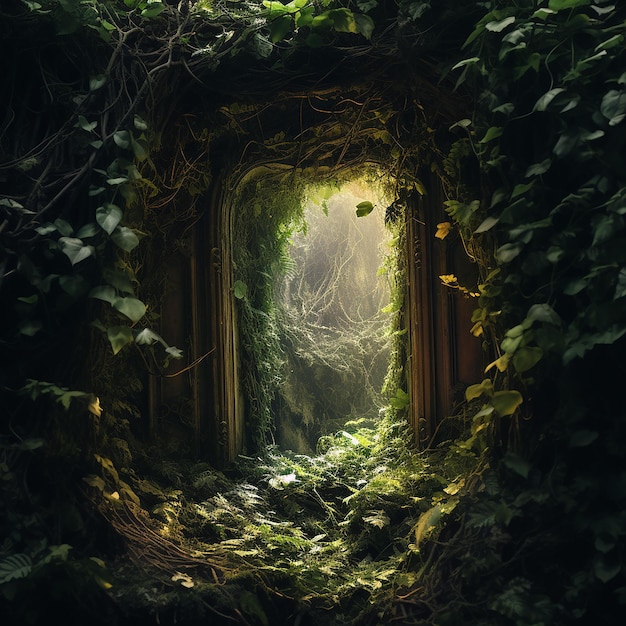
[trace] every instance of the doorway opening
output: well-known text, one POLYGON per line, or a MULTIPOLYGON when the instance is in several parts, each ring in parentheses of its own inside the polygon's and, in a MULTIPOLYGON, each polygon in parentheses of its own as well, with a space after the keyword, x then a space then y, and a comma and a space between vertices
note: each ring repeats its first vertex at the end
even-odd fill
POLYGON ((313 186, 307 193, 303 227, 291 238, 288 252, 291 263, 278 283, 278 304, 281 312, 282 346, 284 357, 283 377, 276 393, 275 416, 276 441, 279 447, 301 453, 314 454, 320 437, 342 430, 349 423, 374 425, 386 402, 382 393, 390 359, 390 266, 393 256, 391 231, 385 225, 384 210, 391 202, 389 192, 364 178, 356 178, 342 185, 326 184, 313 186))
POLYGON ((319 438, 343 430, 349 422, 362 427, 375 425, 388 400, 383 392, 390 367, 392 319, 398 310, 390 305, 397 253, 397 240, 385 219, 385 210, 392 201, 390 176, 373 165, 332 180, 319 182, 281 176, 269 176, 266 170, 239 185, 235 195, 237 211, 233 211, 232 234, 233 290, 239 351, 237 369, 243 399, 249 450, 271 445, 300 454, 316 454, 319 438))

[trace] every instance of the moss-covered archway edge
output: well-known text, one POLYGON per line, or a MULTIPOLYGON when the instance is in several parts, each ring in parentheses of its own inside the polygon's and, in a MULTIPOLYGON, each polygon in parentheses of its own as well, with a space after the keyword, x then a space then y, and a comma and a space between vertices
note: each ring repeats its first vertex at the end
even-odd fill
MULTIPOLYGON (((512 473, 499 491, 484 497, 494 508, 485 525, 505 525, 538 513, 541 493, 551 493, 551 507, 536 517, 548 525, 567 513, 571 524, 558 532, 562 542, 588 538, 572 570, 594 573, 583 583, 559 569, 554 560, 552 580, 570 580, 574 596, 623 585, 618 556, 624 537, 619 512, 624 509, 622 484, 623 410, 619 390, 624 325, 624 8, 599 0, 546 0, 542 2, 403 2, 398 10, 385 4, 372 8, 373 32, 370 41, 351 31, 349 14, 342 12, 345 22, 327 16, 317 22, 329 46, 310 48, 312 26, 294 21, 296 13, 280 19, 281 28, 226 12, 201 19, 159 2, 130 8, 123 3, 3 3, 4 93, 13 94, 2 124, 3 349, 12 368, 3 373, 8 423, 2 426, 11 446, 17 434, 25 442, 16 456, 45 440, 67 440, 67 424, 72 418, 61 412, 53 421, 47 408, 34 412, 12 393, 29 378, 51 384, 30 384, 31 396, 59 398, 59 408, 85 401, 94 420, 102 417, 89 387, 77 384, 76 360, 64 358, 76 322, 91 319, 91 287, 106 287, 97 294, 112 305, 105 330, 115 346, 126 347, 132 334, 124 323, 144 320, 142 289, 135 280, 140 274, 141 234, 128 228, 144 221, 151 236, 171 239, 175 229, 164 228, 168 212, 156 210, 159 188, 188 208, 207 187, 209 128, 182 124, 184 110, 198 112, 199 94, 210 93, 212 102, 257 104, 259 92, 304 91, 306 83, 355 77, 355 67, 370 79, 424 77, 429 66, 433 79, 418 84, 438 96, 448 91, 433 87, 443 74, 457 80, 460 92, 472 94, 473 109, 459 118, 453 130, 460 138, 444 162, 463 174, 448 206, 454 225, 466 235, 490 233, 498 266, 481 286, 473 333, 495 332, 500 355, 484 378, 468 390, 468 417, 475 427, 466 447, 480 451, 490 439, 486 435, 503 428, 512 446, 503 460, 512 473), (500 419, 522 398, 526 416, 531 405, 537 438, 519 434, 500 419), (535 495, 518 501, 514 495, 529 485, 514 480, 532 480, 535 495), (181 141, 173 143, 164 129, 181 128, 181 141), (290 81, 305 78, 299 89, 288 89, 290 81), (158 167, 160 158, 179 169, 158 167), (179 154, 180 158, 165 158, 165 149, 179 154), (22 83, 20 75, 42 78, 22 83), (84 398, 71 390, 88 389, 84 398)), ((94 369, 109 359, 109 344, 97 342, 90 354, 94 369)), ((84 464, 76 446, 59 447, 52 458, 84 464)), ((103 387, 123 386, 121 371, 103 370, 103 387)), ((132 411, 120 401, 102 415, 132 411)), ((83 337, 72 344, 81 353, 90 340, 83 337)), ((558 555, 560 542, 545 542, 558 555)))

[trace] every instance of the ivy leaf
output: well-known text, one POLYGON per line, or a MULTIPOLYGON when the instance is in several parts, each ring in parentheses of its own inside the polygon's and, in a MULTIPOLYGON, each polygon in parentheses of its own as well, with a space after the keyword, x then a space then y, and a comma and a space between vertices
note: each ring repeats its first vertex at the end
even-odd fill
POLYGON ((483 394, 492 395, 493 391, 493 382, 489 379, 485 379, 479 384, 474 384, 467 387, 465 393, 466 400, 470 401, 479 397, 483 395, 483 394))
POLYGON ((146 314, 146 305, 141 301, 133 297, 122 297, 116 299, 112 304, 114 308, 134 322, 138 321, 146 314))
POLYGON ((99 233, 98 225, 92 222, 87 224, 86 224, 80 228, 76 236, 81 239, 91 237, 99 233))
POLYGON ((105 232, 110 236, 121 220, 123 215, 122 210, 114 204, 110 203, 105 203, 104 205, 96 210, 96 221, 105 232))
POLYGON ((512 360, 514 368, 518 373, 522 373, 528 371, 538 363, 543 356, 543 350, 538 347, 523 346, 515 351, 512 360))
POLYGON ((133 230, 127 227, 123 227, 118 226, 115 231, 111 234, 111 238, 117 246, 128 252, 132 251, 139 243, 139 239, 133 230))
POLYGON ((283 15, 271 21, 270 30, 270 39, 272 43, 276 43, 282 41, 291 30, 293 20, 290 15, 283 15))
POLYGON ((95 91, 99 89, 105 85, 107 81, 107 78, 105 74, 99 74, 93 76, 89 78, 89 87, 90 91, 95 91))
POLYGON ((507 243, 497 249, 496 255, 499 261, 503 263, 507 263, 511 261, 518 256, 521 251, 523 247, 521 243, 507 243))
POLYGON ((147 141, 143 139, 135 139, 131 134, 131 145, 134 155, 137 160, 141 162, 148 158, 149 154, 149 150, 147 141))
POLYGON ((355 14, 354 17, 356 23, 357 31, 361 34, 367 39, 370 40, 372 36, 375 26, 374 22, 372 18, 366 15, 360 14, 355 14))
POLYGON ((105 301, 112 305, 116 301, 118 297, 116 292, 114 288, 108 285, 101 285, 103 286, 98 286, 92 289, 89 294, 90 297, 105 301))
POLYGON ((118 354, 123 347, 133 342, 133 336, 132 329, 126 326, 114 326, 107 329, 107 336, 111 345, 114 355, 118 354))
POLYGON ((498 21, 494 21, 490 22, 485 25, 485 29, 492 32, 501 32, 507 27, 515 22, 516 18, 512 16, 506 18, 498 21))
POLYGON ((553 88, 544 94, 538 99, 533 108, 533 111, 545 111, 549 105, 554 99, 558 95, 566 90, 563 88, 553 88))
POLYGON ((127 271, 116 270, 109 268, 103 268, 103 277, 106 282, 120 291, 126 293, 131 294, 135 293, 133 287, 131 280, 132 278, 127 271))
POLYGON ((500 391, 495 391, 491 399, 491 402, 497 414, 501 417, 513 414, 518 407, 522 404, 523 398, 520 392, 515 390, 504 390, 500 391))
POLYGON ((626 91, 611 90, 605 94, 602 100, 600 110, 603 116, 609 120, 609 126, 614 126, 620 123, 626 116, 626 91))
POLYGON ((113 137, 114 141, 117 146, 122 149, 129 149, 131 141, 130 133, 126 130, 121 130, 114 132, 113 137))
POLYGON ((69 259, 72 265, 74 265, 95 254, 95 250, 92 246, 84 244, 80 238, 61 237, 58 241, 61 250, 69 259))
POLYGON ((328 16, 332 22, 333 27, 337 32, 356 33, 357 29, 355 17, 352 11, 344 8, 339 8, 330 10, 327 12, 328 16))
POLYGON ((183 356, 183 351, 180 349, 174 346, 170 346, 166 348, 165 352, 173 358, 178 359, 182 358, 183 356))
POLYGON ((550 305, 546 303, 541 304, 536 304, 531 306, 527 314, 526 319, 532 322, 537 321, 548 323, 559 327, 561 323, 561 319, 559 316, 550 305))

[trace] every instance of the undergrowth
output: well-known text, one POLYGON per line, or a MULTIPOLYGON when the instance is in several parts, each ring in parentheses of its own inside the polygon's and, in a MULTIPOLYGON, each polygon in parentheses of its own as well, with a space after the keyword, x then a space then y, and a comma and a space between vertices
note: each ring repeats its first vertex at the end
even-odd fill
MULTIPOLYGON (((443 457, 457 452, 433 450, 418 453, 410 448, 406 424, 383 416, 375 427, 366 427, 359 419, 346 424, 345 430, 320 438, 316 455, 309 456, 269 447, 263 457, 242 457, 230 468, 219 472, 206 463, 153 460, 145 468, 151 480, 135 479, 132 485, 159 526, 161 534, 195 558, 187 569, 156 573, 170 600, 161 610, 178 610, 195 596, 205 599, 194 608, 201 614, 217 610, 246 617, 243 623, 268 624, 273 612, 285 602, 292 615, 273 618, 296 624, 294 614, 313 619, 323 613, 327 623, 352 625, 392 604, 398 590, 414 585, 420 576, 419 562, 425 561, 421 544, 457 505, 460 474, 452 475, 447 468, 467 472, 467 461, 457 457, 457 463, 442 463, 443 457), (209 564, 217 560, 224 565, 219 571, 204 568, 197 560, 209 564)), ((113 567, 124 582, 111 590, 118 603, 138 609, 143 597, 147 608, 155 609, 152 579, 136 576, 125 560, 113 567)))

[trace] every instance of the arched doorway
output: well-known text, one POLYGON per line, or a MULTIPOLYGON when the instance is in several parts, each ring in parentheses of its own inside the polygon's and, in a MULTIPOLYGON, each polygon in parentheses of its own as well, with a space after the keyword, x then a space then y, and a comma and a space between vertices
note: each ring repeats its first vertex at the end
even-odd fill
MULTIPOLYGON (((460 389, 478 378, 483 368, 480 342, 469 333, 472 303, 458 291, 445 286, 439 276, 459 275, 476 284, 472 262, 459 237, 436 238, 437 225, 447 221, 445 184, 437 160, 432 128, 420 117, 424 111, 416 106, 410 123, 398 102, 369 94, 363 87, 350 94, 338 86, 316 94, 293 93, 269 103, 243 106, 236 104, 221 109, 224 138, 218 146, 222 155, 212 166, 212 183, 198 220, 190 228, 186 250, 173 253, 167 261, 166 289, 162 301, 161 332, 189 348, 191 366, 182 379, 152 378, 150 386, 151 431, 163 433, 169 409, 181 397, 185 407, 184 432, 175 436, 217 465, 226 465, 260 439, 252 432, 258 426, 249 422, 249 405, 259 399, 241 382, 241 364, 244 357, 237 310, 242 293, 235 274, 233 247, 235 220, 245 201, 259 202, 242 197, 262 181, 273 181, 282 194, 301 204, 301 189, 310 182, 349 176, 366 162, 374 162, 387 173, 395 198, 396 218, 403 220, 406 236, 399 245, 407 268, 401 320, 405 337, 405 378, 400 390, 408 399, 408 418, 417 446, 427 446, 442 419, 453 413, 460 389)), ((439 123, 446 129, 450 118, 439 123)))

